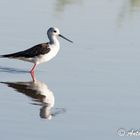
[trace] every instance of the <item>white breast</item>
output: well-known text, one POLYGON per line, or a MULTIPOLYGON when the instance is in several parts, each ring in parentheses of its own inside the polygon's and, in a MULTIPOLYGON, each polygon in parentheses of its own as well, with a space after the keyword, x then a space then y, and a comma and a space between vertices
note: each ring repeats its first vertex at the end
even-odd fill
POLYGON ((58 52, 60 48, 60 46, 58 45, 50 45, 50 49, 52 49, 46 54, 38 56, 36 59, 37 64, 38 64, 49 61, 50 60, 54 57, 55 57, 58 52))

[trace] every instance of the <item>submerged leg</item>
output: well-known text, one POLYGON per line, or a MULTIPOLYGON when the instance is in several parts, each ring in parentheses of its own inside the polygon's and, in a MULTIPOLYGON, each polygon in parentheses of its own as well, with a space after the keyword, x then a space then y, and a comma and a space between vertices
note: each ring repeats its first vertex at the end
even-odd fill
POLYGON ((35 72, 31 72, 31 75, 33 82, 36 82, 36 77, 34 73, 35 72))

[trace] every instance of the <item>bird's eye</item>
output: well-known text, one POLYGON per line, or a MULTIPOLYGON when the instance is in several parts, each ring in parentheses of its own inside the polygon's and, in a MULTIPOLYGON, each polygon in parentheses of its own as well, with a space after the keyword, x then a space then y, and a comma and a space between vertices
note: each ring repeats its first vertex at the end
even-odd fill
POLYGON ((56 30, 54 30, 54 33, 56 33, 56 30))

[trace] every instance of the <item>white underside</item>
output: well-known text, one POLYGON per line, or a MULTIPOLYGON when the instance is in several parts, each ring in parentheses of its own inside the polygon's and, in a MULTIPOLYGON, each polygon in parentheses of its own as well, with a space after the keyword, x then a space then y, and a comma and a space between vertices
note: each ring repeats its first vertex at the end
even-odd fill
POLYGON ((19 59, 25 61, 26 61, 38 64, 49 61, 50 60, 57 55, 58 51, 59 51, 60 47, 59 45, 50 45, 50 49, 51 49, 49 52, 49 53, 42 55, 37 56, 32 58, 24 58, 22 57, 17 59, 19 59))

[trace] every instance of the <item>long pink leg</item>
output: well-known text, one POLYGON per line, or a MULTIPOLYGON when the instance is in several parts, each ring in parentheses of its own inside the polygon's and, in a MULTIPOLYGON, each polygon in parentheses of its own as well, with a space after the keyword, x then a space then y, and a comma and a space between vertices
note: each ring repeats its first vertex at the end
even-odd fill
POLYGON ((34 64, 34 65, 30 72, 31 74, 31 76, 34 82, 36 81, 36 76, 35 78, 34 70, 36 66, 36 64, 34 64))
POLYGON ((31 75, 33 82, 37 81, 36 80, 36 78, 34 72, 32 72, 31 75))
POLYGON ((31 72, 32 75, 34 72, 34 70, 36 66, 36 64, 34 64, 34 65, 30 72, 31 72))

